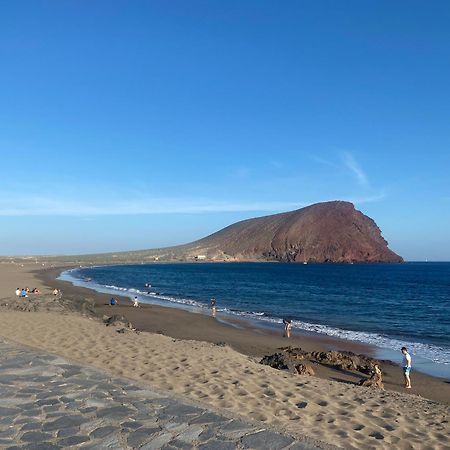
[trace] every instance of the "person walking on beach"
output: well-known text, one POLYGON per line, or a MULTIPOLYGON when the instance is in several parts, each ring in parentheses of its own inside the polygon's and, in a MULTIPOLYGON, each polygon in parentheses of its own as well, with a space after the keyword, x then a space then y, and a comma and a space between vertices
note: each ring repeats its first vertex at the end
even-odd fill
POLYGON ((402 354, 404 355, 402 365, 404 374, 405 382, 405 388, 410 389, 411 389, 411 385, 410 374, 412 366, 412 360, 410 355, 406 347, 402 347, 401 350, 402 354))
POLYGON ((136 296, 135 295, 133 302, 133 307, 139 307, 138 297, 136 296))
POLYGON ((216 299, 213 297, 210 302, 211 312, 212 317, 216 318, 216 299))
POLYGON ((289 338, 291 337, 292 321, 289 319, 283 319, 284 329, 284 337, 289 338))

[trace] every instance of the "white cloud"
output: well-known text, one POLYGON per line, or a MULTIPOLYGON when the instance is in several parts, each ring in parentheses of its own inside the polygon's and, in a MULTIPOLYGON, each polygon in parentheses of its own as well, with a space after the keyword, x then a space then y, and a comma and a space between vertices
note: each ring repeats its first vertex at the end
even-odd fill
POLYGON ((356 178, 359 184, 364 187, 370 187, 369 181, 367 175, 355 159, 352 154, 348 152, 344 152, 342 156, 345 165, 352 173, 356 178))
POLYGON ((133 198, 114 201, 108 200, 95 200, 91 201, 44 196, 20 195, 0 195, 0 216, 80 216, 125 215, 188 213, 259 211, 275 212, 299 208, 305 205, 297 202, 250 202, 217 201, 206 199, 197 200, 191 199, 161 198, 133 198))

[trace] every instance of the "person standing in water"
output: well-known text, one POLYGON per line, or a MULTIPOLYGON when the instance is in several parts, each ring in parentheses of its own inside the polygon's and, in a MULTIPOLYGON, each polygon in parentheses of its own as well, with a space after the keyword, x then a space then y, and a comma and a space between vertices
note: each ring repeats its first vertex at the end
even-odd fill
POLYGON ((412 366, 412 360, 410 355, 406 347, 402 347, 401 350, 402 354, 404 355, 402 364, 405 381, 405 388, 410 389, 411 389, 411 385, 410 374, 412 366))
POLYGON ((283 319, 284 329, 284 337, 289 338, 291 337, 292 321, 289 319, 283 319))
POLYGON ((216 299, 213 297, 210 302, 211 312, 212 317, 216 318, 216 299))

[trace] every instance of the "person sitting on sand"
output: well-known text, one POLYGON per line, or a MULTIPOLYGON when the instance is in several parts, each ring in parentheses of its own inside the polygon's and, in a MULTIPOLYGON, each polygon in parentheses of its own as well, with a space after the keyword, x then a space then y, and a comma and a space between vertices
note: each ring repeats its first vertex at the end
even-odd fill
POLYGON ((23 288, 21 292, 21 295, 19 295, 23 298, 28 297, 28 296, 27 292, 25 288, 23 288))
POLYGON ((17 295, 15 296, 20 296, 21 294, 21 289, 20 288, 16 288, 15 294, 17 295))
POLYGON ((40 294, 40 292, 38 288, 34 288, 31 292, 36 295, 40 294))
POLYGON ((136 295, 133 300, 133 307, 139 307, 139 303, 138 298, 136 295))
POLYGON ((284 329, 284 337, 289 338, 290 338, 291 334, 292 325, 292 321, 289 319, 283 319, 284 329))
POLYGON ((110 299, 110 306, 114 306, 118 304, 117 300, 113 297, 110 299))
POLYGON ((52 292, 54 296, 57 296, 59 294, 59 290, 55 288, 52 292))
POLYGON ((402 364, 405 381, 405 388, 410 389, 411 389, 411 385, 410 374, 412 366, 412 359, 406 347, 402 347, 401 350, 402 354, 404 355, 402 364))

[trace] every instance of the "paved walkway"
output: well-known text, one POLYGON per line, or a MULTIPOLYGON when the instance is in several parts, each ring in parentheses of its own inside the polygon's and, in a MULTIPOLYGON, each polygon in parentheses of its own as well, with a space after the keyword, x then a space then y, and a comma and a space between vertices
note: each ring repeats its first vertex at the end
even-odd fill
POLYGON ((314 446, 237 419, 231 419, 197 406, 154 391, 123 379, 113 378, 99 370, 71 363, 60 357, 27 349, 0 339, 0 449, 37 449, 47 450, 72 448, 95 449, 197 449, 201 450, 262 449, 314 450, 314 446))

